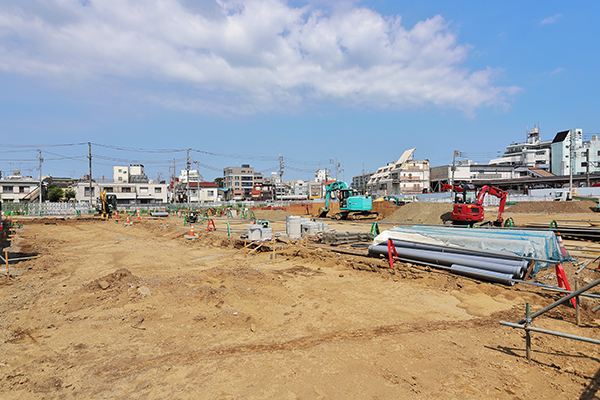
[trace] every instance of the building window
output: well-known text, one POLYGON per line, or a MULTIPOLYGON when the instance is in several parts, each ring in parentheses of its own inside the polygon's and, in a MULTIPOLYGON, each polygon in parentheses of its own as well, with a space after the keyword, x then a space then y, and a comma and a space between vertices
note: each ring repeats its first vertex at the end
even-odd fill
POLYGON ((122 177, 118 177, 118 181, 123 181, 123 178, 122 177))
POLYGON ((155 193, 161 193, 161 189, 163 188, 159 187, 155 187, 155 193))
POLYGON ((84 188, 84 196, 87 197, 94 196, 94 189, 92 186, 91 191, 91 195, 90 192, 90 187, 88 186, 84 188))
POLYGON ((105 187, 104 190, 109 193, 113 193, 114 191, 113 187, 105 187))
MULTIPOLYGON (((26 191, 26 187, 24 186, 19 186, 19 193, 25 193, 30 191, 28 190, 26 191)), ((27 188, 28 189, 28 186, 27 188)))
POLYGON ((207 190, 207 196, 212 196, 214 195, 214 191, 212 190, 207 190))
POLYGON ((13 193, 13 187, 11 186, 3 186, 3 193, 13 193))
POLYGON ((131 193, 131 187, 122 187, 121 192, 124 193, 131 193))
POLYGON ((147 194, 148 192, 148 187, 140 187, 140 193, 143 194, 147 194))

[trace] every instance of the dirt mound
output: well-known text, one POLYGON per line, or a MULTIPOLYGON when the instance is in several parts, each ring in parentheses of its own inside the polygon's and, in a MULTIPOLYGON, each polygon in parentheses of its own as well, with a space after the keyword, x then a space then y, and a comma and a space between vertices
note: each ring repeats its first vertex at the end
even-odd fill
POLYGON ((443 224, 445 221, 450 220, 450 215, 452 211, 452 204, 417 202, 413 202, 401 207, 391 215, 382 220, 382 222, 399 223, 433 224, 443 224))
POLYGON ((542 202, 520 202, 506 209, 506 211, 510 213, 545 213, 549 214, 558 213, 593 213, 592 209, 596 207, 596 203, 589 201, 569 201, 565 202, 553 201, 546 201, 542 202))
POLYGON ((140 282, 140 278, 134 275, 127 269, 121 268, 112 273, 105 276, 101 277, 94 281, 89 284, 89 289, 99 289, 103 290, 116 288, 123 289, 130 287, 136 286, 140 282))
POLYGON ((272 221, 273 220, 285 220, 287 215, 296 215, 293 213, 288 211, 278 210, 252 210, 257 220, 258 219, 263 219, 272 221))

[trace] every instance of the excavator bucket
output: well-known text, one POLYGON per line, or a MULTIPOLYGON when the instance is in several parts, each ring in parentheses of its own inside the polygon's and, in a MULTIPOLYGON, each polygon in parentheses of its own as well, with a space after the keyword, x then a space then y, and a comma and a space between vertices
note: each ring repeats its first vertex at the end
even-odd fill
POLYGON ((318 218, 325 218, 329 210, 327 208, 321 207, 318 212, 317 217, 318 218))

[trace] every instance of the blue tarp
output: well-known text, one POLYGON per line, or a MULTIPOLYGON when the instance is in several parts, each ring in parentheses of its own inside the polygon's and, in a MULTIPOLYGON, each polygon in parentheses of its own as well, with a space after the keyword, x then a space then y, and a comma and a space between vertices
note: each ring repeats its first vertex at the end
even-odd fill
MULTIPOLYGON (((558 241, 554 232, 550 231, 494 229, 475 229, 452 227, 419 226, 419 225, 408 227, 395 227, 383 232, 375 238, 373 244, 377 245, 386 242, 390 238, 398 240, 406 240, 421 243, 452 246, 493 251, 509 251, 522 256, 553 261, 559 263, 572 259, 565 250, 566 257, 562 252, 558 241)), ((532 271, 532 276, 542 269, 549 268, 549 264, 545 262, 536 262, 532 271)))

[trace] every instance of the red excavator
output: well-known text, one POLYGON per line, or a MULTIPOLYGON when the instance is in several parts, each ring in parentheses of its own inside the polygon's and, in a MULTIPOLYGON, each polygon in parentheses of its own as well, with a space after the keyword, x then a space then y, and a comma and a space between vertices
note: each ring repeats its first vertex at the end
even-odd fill
POLYGON ((507 195, 503 190, 493 186, 484 186, 478 191, 474 185, 470 184, 463 184, 461 192, 455 188, 456 195, 451 218, 454 223, 471 225, 484 220, 484 214, 483 201, 487 193, 500 198, 499 212, 497 218, 492 224, 496 226, 501 226, 504 220, 503 217, 507 195))

